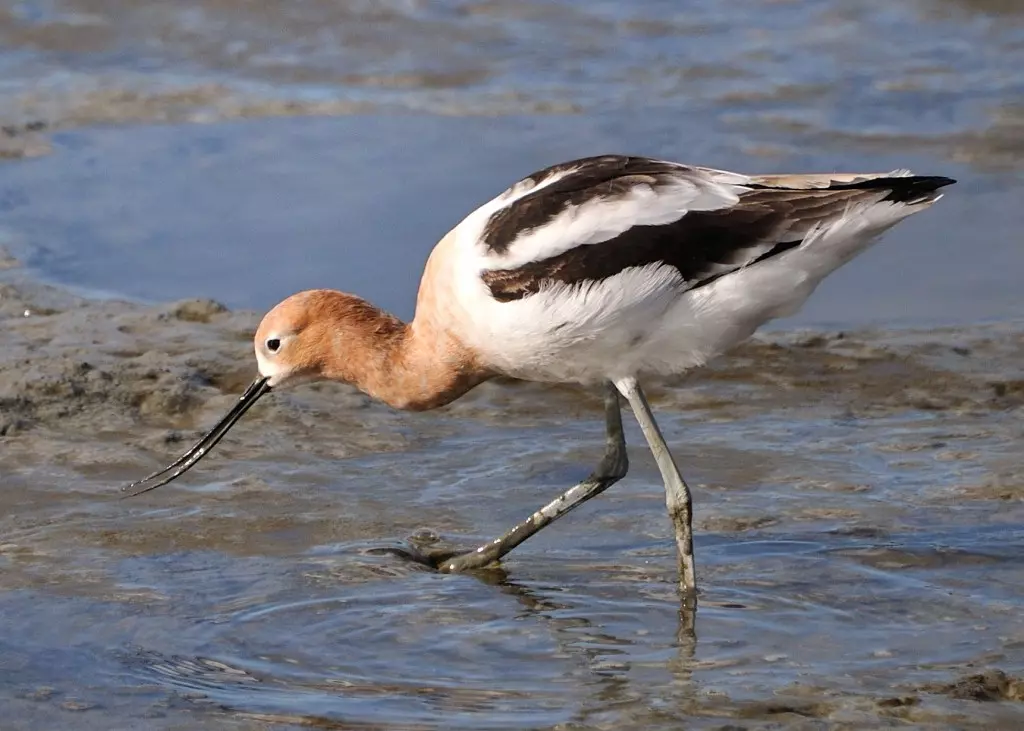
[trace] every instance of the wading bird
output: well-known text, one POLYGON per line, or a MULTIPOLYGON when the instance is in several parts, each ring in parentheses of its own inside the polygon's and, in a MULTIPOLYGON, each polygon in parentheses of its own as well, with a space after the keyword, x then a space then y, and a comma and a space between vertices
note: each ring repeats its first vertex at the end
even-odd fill
POLYGON ((502 536, 465 554, 445 557, 436 567, 445 571, 475 569, 496 561, 536 532, 625 476, 628 464, 618 395, 628 400, 662 475, 678 550, 680 588, 688 594, 695 591, 691 496, 654 418, 639 382, 645 376, 678 373, 700 365, 748 337, 767 320, 794 313, 826 275, 856 256, 896 222, 933 204, 952 179, 900 171, 879 174, 747 175, 647 158, 607 155, 557 164, 523 179, 470 214, 435 246, 425 266, 413 321, 405 323, 356 296, 332 290, 308 290, 288 297, 265 315, 254 337, 259 374, 229 413, 172 465, 126 487, 135 496, 172 481, 200 461, 259 398, 273 389, 324 379, 347 383, 396 408, 416 411, 442 407, 489 378, 502 375, 531 381, 604 385, 607 451, 594 473, 502 536))

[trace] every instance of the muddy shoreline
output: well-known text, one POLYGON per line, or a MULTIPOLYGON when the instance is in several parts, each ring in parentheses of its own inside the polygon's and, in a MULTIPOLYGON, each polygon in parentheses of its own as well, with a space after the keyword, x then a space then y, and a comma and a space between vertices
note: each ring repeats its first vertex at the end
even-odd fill
MULTIPOLYGON (((252 379, 251 337, 262 314, 251 311, 232 311, 214 299, 200 299, 150 306, 112 299, 92 300, 25 278, 10 276, 0 283, 0 317, 9 339, 0 362, 0 434, 10 439, 31 438, 41 458, 59 454, 74 433, 116 440, 126 435, 141 436, 144 449, 175 443, 201 435, 203 426, 225 410, 252 379), (47 438, 56 440, 52 449, 44 445, 47 438)), ((933 331, 855 332, 805 331, 759 335, 706 367, 680 377, 657 380, 647 389, 661 408, 697 410, 732 420, 764 410, 794 408, 817 402, 854 417, 883 417, 912 411, 976 416, 1019 413, 1024 406, 1024 379, 1015 367, 1024 355, 1024 330, 1011 323, 933 331)), ((574 411, 597 414, 600 404, 596 395, 576 386, 549 386, 498 379, 475 390, 470 397, 440 411, 461 416, 483 416, 494 407, 506 410, 500 419, 536 416, 531 401, 540 397, 546 404, 578 402, 574 411)), ((302 410, 314 398, 331 398, 333 408, 354 414, 370 409, 404 418, 349 387, 319 383, 301 390, 307 395, 280 394, 272 406, 260 405, 249 422, 265 425, 272 420, 281 428, 303 436, 311 415, 302 410)), ((144 453, 125 449, 117 461, 136 462, 144 453)), ((5 253, 1 261, 10 274, 19 264, 5 253)), ((239 447, 251 449, 258 445, 243 440, 239 447)), ((247 429, 249 437, 258 437, 258 429, 247 429)))

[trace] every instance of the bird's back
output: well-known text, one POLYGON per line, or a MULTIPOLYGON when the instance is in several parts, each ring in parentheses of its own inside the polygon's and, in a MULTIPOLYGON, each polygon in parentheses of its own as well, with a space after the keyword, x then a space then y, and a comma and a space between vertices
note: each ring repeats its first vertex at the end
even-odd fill
POLYGON ((934 203, 950 178, 911 175, 908 171, 874 174, 778 175, 752 176, 646 158, 608 155, 560 164, 526 177, 466 217, 435 250, 425 275, 423 292, 439 291, 426 280, 445 281, 444 294, 426 297, 451 321, 460 338, 498 371, 527 379, 586 382, 645 372, 674 373, 699 364, 742 339, 767 320, 794 312, 825 276, 863 250, 890 226, 934 203))

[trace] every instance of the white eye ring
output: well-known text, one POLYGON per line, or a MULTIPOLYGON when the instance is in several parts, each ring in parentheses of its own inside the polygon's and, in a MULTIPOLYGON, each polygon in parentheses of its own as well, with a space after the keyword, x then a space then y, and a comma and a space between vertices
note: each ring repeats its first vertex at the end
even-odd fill
POLYGON ((267 350, 272 353, 276 353, 280 349, 281 343, 281 339, 274 337, 272 338, 268 338, 265 345, 267 350))

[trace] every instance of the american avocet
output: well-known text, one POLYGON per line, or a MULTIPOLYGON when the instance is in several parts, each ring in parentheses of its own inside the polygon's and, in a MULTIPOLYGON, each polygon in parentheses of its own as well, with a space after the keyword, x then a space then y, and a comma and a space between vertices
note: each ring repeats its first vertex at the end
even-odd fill
POLYGON ((824 277, 863 250, 886 229, 940 199, 937 189, 956 182, 946 177, 916 176, 904 170, 878 174, 746 175, 646 158, 609 155, 561 163, 525 178, 469 215, 434 247, 424 269, 414 318, 409 325, 355 296, 332 290, 306 290, 283 300, 264 317, 254 337, 259 374, 229 413, 176 462, 123 489, 137 495, 168 483, 196 465, 262 395, 276 388, 322 379, 346 382, 396 408, 417 411, 443 406, 497 374, 533 381, 605 384, 606 453, 595 472, 499 538, 466 554, 445 557, 437 568, 449 571, 479 568, 498 559, 563 514, 611 486, 626 474, 628 463, 620 414, 619 393, 629 402, 662 475, 677 545, 682 590, 695 590, 690 492, 672 457, 637 379, 646 375, 677 373, 698 366, 749 336, 765 321, 795 312, 824 277))

